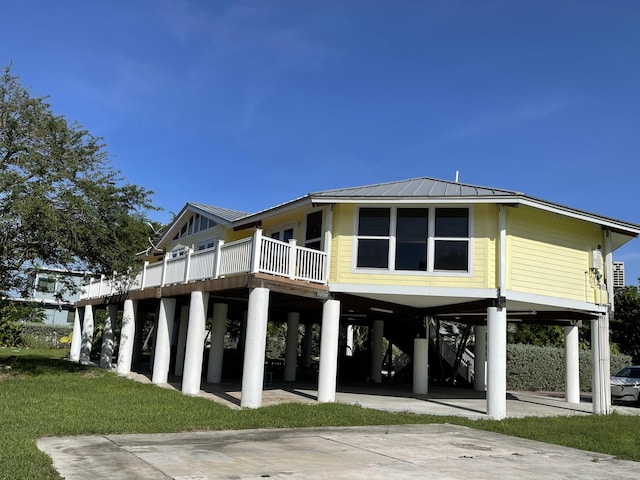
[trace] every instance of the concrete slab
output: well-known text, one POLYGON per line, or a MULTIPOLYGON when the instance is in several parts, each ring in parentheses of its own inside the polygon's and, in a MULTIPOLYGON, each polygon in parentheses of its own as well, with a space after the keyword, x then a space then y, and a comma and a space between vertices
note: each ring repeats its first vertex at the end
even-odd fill
POLYGON ((454 480, 507 478, 532 479, 556 479, 579 478, 583 480, 613 478, 620 480, 640 478, 640 463, 617 460, 609 456, 445 424, 374 427, 326 428, 203 432, 150 435, 116 435, 79 437, 45 438, 38 440, 38 446, 52 457, 56 468, 65 479, 120 480, 167 478, 185 480, 271 478, 282 479, 414 479, 433 478, 454 480))

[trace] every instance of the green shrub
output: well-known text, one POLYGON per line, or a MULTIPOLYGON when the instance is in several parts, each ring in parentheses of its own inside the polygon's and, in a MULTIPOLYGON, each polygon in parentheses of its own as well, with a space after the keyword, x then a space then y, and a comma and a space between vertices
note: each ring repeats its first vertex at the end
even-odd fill
POLYGON ((69 337, 73 330, 71 326, 52 325, 48 325, 36 323, 25 323, 21 325, 21 331, 22 343, 29 348, 59 348, 69 346, 60 340, 64 337, 69 337))
MULTIPOLYGON (((533 391, 565 391, 565 374, 566 368, 564 348, 547 347, 519 344, 508 344, 507 349, 507 386, 508 390, 533 391)), ((580 391, 591 391, 592 385, 592 351, 584 350, 579 353, 580 391)), ((610 373, 614 374, 624 366, 630 364, 632 358, 627 355, 612 355, 610 362, 610 373)))
POLYGON ((0 321, 0 347, 13 347, 17 346, 20 342, 21 325, 17 322, 2 320, 4 321, 0 321))

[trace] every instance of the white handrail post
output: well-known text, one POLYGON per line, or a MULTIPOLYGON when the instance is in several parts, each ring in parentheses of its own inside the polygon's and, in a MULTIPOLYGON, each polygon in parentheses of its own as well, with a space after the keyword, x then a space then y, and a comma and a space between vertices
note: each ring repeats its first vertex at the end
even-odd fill
POLYGON ((104 275, 102 274, 101 273, 100 278, 98 292, 98 296, 102 296, 104 280, 104 275))
POLYGON ((144 290, 147 271, 147 268, 149 264, 148 260, 143 263, 143 268, 141 276, 141 284, 140 289, 143 290, 144 290))
POLYGON ((220 272, 222 249, 224 242, 223 240, 218 240, 218 241, 214 263, 214 267, 213 278, 218 278, 220 273, 220 272))
POLYGON ((259 271, 260 263, 260 258, 262 242, 262 229, 256 228, 253 238, 252 252, 250 273, 256 273, 259 271))
POLYGON ((296 274, 296 270, 297 264, 296 266, 297 252, 297 241, 294 239, 289 239, 289 268, 288 275, 290 279, 295 279, 296 274))
POLYGON ((168 254, 165 254, 165 256, 163 260, 163 265, 161 278, 161 282, 160 286, 162 287, 165 285, 167 269, 168 258, 168 254))
POLYGON ((89 291, 88 298, 93 298, 92 283, 93 285, 93 277, 90 277, 89 280, 89 286, 88 293, 89 291))
POLYGON ((189 279, 189 275, 191 263, 191 258, 194 251, 193 248, 187 248, 187 256, 185 264, 184 280, 183 283, 188 283, 189 279))

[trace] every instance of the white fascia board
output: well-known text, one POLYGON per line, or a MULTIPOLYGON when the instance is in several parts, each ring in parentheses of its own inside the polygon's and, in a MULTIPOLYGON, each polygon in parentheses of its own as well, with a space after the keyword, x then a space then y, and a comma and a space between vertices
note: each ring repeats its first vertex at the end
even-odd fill
POLYGON ((345 283, 331 283, 328 285, 331 292, 336 293, 368 294, 379 295, 420 296, 475 298, 497 298, 497 289, 493 288, 470 288, 448 287, 420 287, 414 286, 392 285, 357 284, 345 283))
POLYGON ((510 290, 506 290, 506 299, 511 301, 527 303, 566 309, 573 310, 577 310, 589 312, 606 313, 607 309, 607 305, 602 305, 581 301, 561 298, 543 295, 524 293, 510 290))
POLYGON ((312 205, 311 199, 307 196, 305 196, 261 211, 256 213, 245 216, 234 221, 232 226, 235 227, 263 220, 263 219, 289 212, 303 207, 306 205, 312 205))
POLYGON ((628 232, 629 236, 637 237, 640 233, 640 225, 636 225, 610 218, 570 208, 555 204, 549 203, 539 200, 528 198, 520 198, 518 202, 520 204, 547 211, 582 220, 618 230, 628 232))

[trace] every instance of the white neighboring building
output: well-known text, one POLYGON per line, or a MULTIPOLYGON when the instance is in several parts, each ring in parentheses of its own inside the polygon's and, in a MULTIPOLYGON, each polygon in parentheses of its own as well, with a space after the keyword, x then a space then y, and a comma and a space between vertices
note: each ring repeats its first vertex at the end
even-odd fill
POLYGON ((624 262, 619 262, 613 261, 613 285, 614 289, 617 288, 623 288, 625 285, 624 262))
POLYGON ((48 268, 42 268, 30 278, 31 289, 29 297, 19 300, 37 303, 45 311, 45 324, 52 325, 73 325, 74 319, 74 302, 78 300, 80 296, 80 286, 86 274, 85 272, 48 268), (76 287, 76 292, 69 292, 67 285, 70 283, 76 287), (61 297, 56 295, 57 292, 61 292, 61 297))

